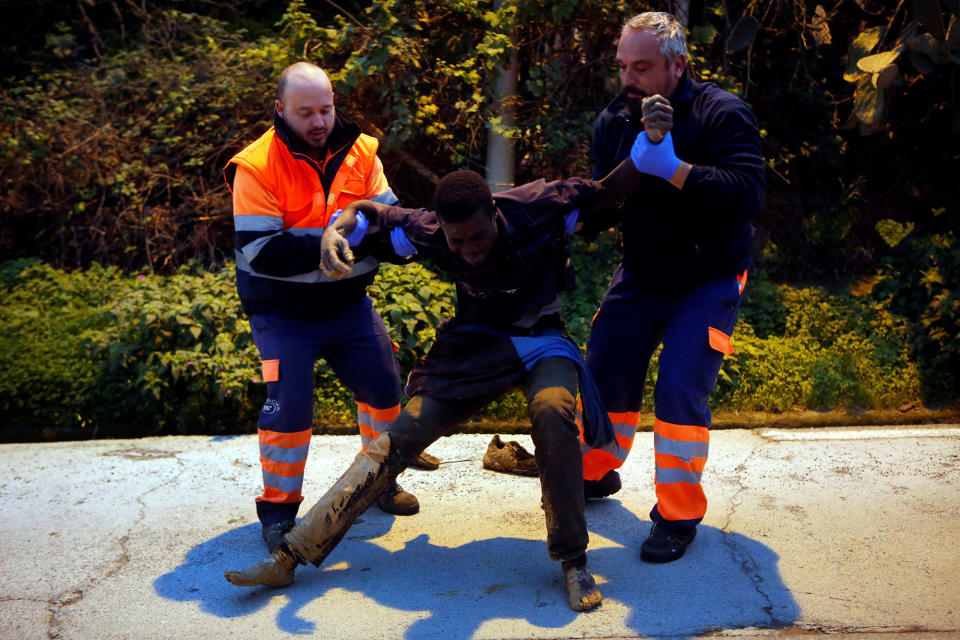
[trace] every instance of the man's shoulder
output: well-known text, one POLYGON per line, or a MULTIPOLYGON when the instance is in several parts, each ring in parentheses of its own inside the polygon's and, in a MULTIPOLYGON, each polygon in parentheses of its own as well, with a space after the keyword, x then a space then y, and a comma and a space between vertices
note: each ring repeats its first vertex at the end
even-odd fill
POLYGON ((241 164, 246 166, 263 164, 268 160, 271 150, 275 145, 280 143, 279 139, 275 134, 275 130, 272 126, 258 138, 249 144, 231 158, 231 162, 241 164))
POLYGON ((267 168, 271 161, 272 150, 277 144, 281 144, 275 133, 274 127, 271 127, 259 137, 229 159, 224 169, 224 177, 231 189, 238 167, 248 171, 261 183, 266 182, 267 168))
POLYGON ((713 82, 707 81, 692 82, 692 88, 694 95, 694 103, 698 111, 718 112, 729 111, 750 110, 749 106, 737 95, 722 88, 713 82))

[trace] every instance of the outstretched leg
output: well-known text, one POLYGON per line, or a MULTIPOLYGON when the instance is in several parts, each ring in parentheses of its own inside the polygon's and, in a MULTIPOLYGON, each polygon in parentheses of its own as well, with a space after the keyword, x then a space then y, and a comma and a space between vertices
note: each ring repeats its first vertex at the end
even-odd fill
POLYGON ((260 563, 242 572, 230 571, 225 573, 225 579, 239 586, 286 586, 292 583, 296 565, 310 562, 317 566, 326 558, 360 514, 366 510, 406 466, 398 460, 399 456, 391 457, 390 434, 386 433, 371 442, 367 448, 358 453, 350 467, 324 495, 285 536, 286 544, 278 547, 272 552, 273 562, 260 563))
POLYGON ((286 586, 292 582, 295 566, 309 562, 318 567, 340 541, 353 523, 423 450, 482 406, 486 399, 452 400, 434 400, 419 396, 413 398, 390 427, 357 455, 349 468, 339 479, 285 536, 286 543, 272 551, 273 562, 262 563, 241 572, 225 572, 225 579, 240 586, 286 586))

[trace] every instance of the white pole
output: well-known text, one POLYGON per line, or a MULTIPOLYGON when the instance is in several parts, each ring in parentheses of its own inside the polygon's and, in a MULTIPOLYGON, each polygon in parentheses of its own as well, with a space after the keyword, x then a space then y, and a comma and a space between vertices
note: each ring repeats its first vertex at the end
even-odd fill
MULTIPOLYGON (((515 152, 513 140, 501 134, 490 130, 488 140, 486 166, 486 179, 493 193, 506 190, 515 186, 515 152)), ((517 55, 514 49, 509 65, 498 67, 495 88, 495 100, 496 110, 500 115, 502 127, 513 128, 516 124, 512 102, 517 91, 517 55)), ((503 0, 494 0, 494 9, 498 10, 503 0)))

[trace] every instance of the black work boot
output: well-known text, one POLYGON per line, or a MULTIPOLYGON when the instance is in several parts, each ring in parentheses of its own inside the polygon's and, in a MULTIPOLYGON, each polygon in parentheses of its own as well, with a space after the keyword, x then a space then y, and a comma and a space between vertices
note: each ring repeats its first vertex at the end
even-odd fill
POLYGON ((610 470, 599 480, 584 480, 584 495, 587 500, 607 497, 617 492, 621 489, 621 480, 618 472, 614 470, 610 470))
POLYGON ((287 545, 284 535, 288 532, 295 526, 294 520, 288 520, 262 525, 262 535, 270 553, 272 554, 279 548, 285 548, 287 545))
POLYGON ((419 512, 419 503, 416 497, 412 494, 405 491, 395 482, 392 482, 376 500, 378 507, 384 512, 395 515, 413 515, 419 512))
POLYGON ((696 536, 696 527, 685 533, 668 530, 661 523, 653 523, 648 538, 642 543, 640 556, 643 561, 659 563, 671 562, 678 559, 684 555, 686 549, 696 536))

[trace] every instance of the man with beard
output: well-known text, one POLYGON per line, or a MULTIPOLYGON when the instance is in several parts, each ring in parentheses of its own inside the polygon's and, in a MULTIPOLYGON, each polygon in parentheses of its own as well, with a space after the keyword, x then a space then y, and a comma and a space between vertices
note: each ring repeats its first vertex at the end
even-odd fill
POLYGON ((668 562, 680 558, 694 537, 708 504, 699 481, 707 459, 710 418, 708 402, 725 354, 733 353, 730 343, 752 255, 753 219, 761 208, 764 194, 764 166, 755 118, 745 102, 711 83, 695 81, 688 70, 684 27, 669 13, 647 12, 625 22, 616 52, 623 92, 596 118, 593 144, 595 179, 605 175, 629 155, 643 176, 626 200, 622 217, 623 257, 592 325, 586 358, 617 434, 615 441, 601 448, 584 447, 585 494, 588 499, 609 496, 621 488, 618 469, 625 461, 636 432, 649 362, 657 346, 662 345, 654 396, 654 434, 656 503, 650 514, 653 525, 639 552, 643 561, 668 562))
MULTIPOLYGON (((371 257, 358 261, 342 279, 329 278, 320 271, 322 234, 341 208, 361 198, 389 205, 397 201, 384 175, 375 139, 360 132, 358 125, 335 109, 333 88, 325 72, 313 64, 298 61, 279 74, 273 127, 231 159, 223 172, 233 196, 236 249, 237 289, 261 358, 267 398, 257 422, 264 489, 255 504, 267 547, 272 551, 294 525, 301 498, 303 476, 312 430, 314 369, 317 358, 324 357, 342 384, 354 393, 363 447, 373 440, 400 413, 400 378, 392 342, 384 324, 365 291, 377 273, 379 263, 371 257)), ((412 515, 420 509, 417 499, 392 482, 377 501, 382 510, 397 515, 412 515)), ((418 466, 433 467, 435 460, 421 459, 418 466)))

